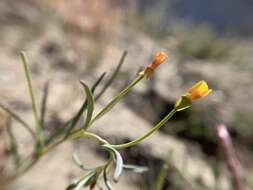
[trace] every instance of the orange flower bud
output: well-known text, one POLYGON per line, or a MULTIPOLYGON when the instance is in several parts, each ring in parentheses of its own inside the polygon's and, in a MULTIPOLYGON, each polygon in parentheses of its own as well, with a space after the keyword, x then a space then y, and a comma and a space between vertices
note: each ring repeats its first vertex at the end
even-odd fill
POLYGON ((161 52, 157 54, 156 55, 154 59, 140 74, 145 76, 148 77, 150 76, 159 65, 165 62, 165 61, 168 57, 166 53, 162 52, 161 52))

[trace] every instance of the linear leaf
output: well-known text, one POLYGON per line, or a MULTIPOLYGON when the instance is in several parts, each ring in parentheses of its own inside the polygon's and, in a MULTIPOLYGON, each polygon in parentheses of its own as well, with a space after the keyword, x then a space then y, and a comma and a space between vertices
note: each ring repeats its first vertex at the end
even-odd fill
POLYGON ((106 73, 105 71, 103 74, 102 72, 102 74, 98 79, 93 85, 91 89, 92 94, 94 94, 94 93, 96 89, 103 79, 105 77, 106 73))
POLYGON ((31 101, 34 118, 35 122, 36 130, 36 150, 37 152, 41 152, 43 148, 44 144, 44 137, 43 132, 41 127, 41 123, 39 117, 37 109, 35 96, 33 90, 31 75, 29 65, 28 65, 26 56, 25 52, 22 51, 20 54, 24 69, 26 79, 28 88, 31 101))
POLYGON ((10 141, 10 151, 13 157, 15 166, 17 168, 19 168, 21 162, 21 158, 19 153, 18 146, 16 139, 13 133, 12 128, 10 125, 7 129, 7 133, 9 137, 10 141))
POLYGON ((83 187, 88 183, 89 183, 92 178, 96 175, 96 172, 91 172, 89 173, 80 179, 71 183, 71 184, 66 187, 66 190, 70 190, 74 189, 75 190, 79 190, 83 187))
POLYGON ((107 167, 105 167, 103 171, 103 178, 105 185, 107 189, 108 190, 112 190, 113 189, 110 183, 107 178, 107 174, 106 171, 107 167))
POLYGON ((111 76, 105 84, 101 91, 95 96, 95 101, 100 98, 112 83, 118 75, 119 72, 124 62, 128 52, 125 50, 124 50, 121 57, 115 70, 111 76))
POLYGON ((166 178, 168 174, 168 165, 165 163, 164 163, 161 169, 157 178, 156 185, 154 189, 156 190, 160 190, 164 189, 164 185, 166 181, 166 178))
POLYGON ((86 129, 89 125, 92 118, 92 116, 94 108, 94 102, 92 94, 88 86, 82 81, 80 81, 80 82, 84 88, 86 94, 87 106, 87 110, 84 126, 83 128, 86 129))
POLYGON ((41 117, 41 127, 44 128, 45 116, 45 114, 47 110, 47 102, 49 91, 49 84, 50 84, 48 80, 44 86, 43 90, 43 94, 41 104, 40 119, 41 117))
POLYGON ((34 139, 36 138, 34 137, 36 137, 34 132, 28 124, 16 113, 11 109, 8 105, 1 102, 0 103, 0 107, 5 111, 13 118, 19 123, 29 132, 34 139))
POLYGON ((96 172, 93 172, 89 174, 81 180, 79 182, 75 188, 74 190, 79 190, 83 187, 89 182, 90 182, 90 181, 96 174, 96 172))
POLYGON ((143 166, 129 165, 123 165, 123 168, 130 171, 137 173, 143 173, 148 171, 148 167, 143 166))
POLYGON ((113 178, 114 182, 118 182, 118 180, 123 170, 123 160, 119 152, 108 144, 104 144, 103 147, 110 151, 115 157, 115 165, 116 163, 115 170, 113 176, 113 178))
POLYGON ((73 162, 81 169, 85 171, 93 170, 91 169, 93 168, 88 168, 84 166, 84 165, 80 159, 77 154, 74 153, 72 157, 73 162))
POLYGON ((27 82, 28 89, 32 104, 32 108, 33 112, 36 125, 37 129, 37 132, 40 133, 40 122, 37 109, 36 102, 33 90, 31 75, 30 70, 28 65, 26 56, 25 52, 22 51, 20 54, 24 69, 25 75, 27 82))
MULTIPOLYGON (((47 144, 48 144, 53 140, 64 133, 65 131, 67 135, 76 125, 86 108, 87 106, 87 100, 84 100, 84 101, 77 113, 58 130, 49 137, 46 143, 47 144)), ((91 89, 92 93, 94 94, 99 84, 100 84, 104 77, 106 73, 104 72, 96 81, 93 85, 91 89)))
MULTIPOLYGON (((70 127, 69 127, 68 131, 70 131, 74 128, 76 124, 79 120, 82 115, 82 114, 85 110, 87 106, 87 98, 86 98, 78 112, 69 122, 66 123, 70 123, 70 127)), ((92 94, 94 94, 99 84, 100 84, 104 77, 106 73, 104 72, 93 85, 91 89, 92 94)))

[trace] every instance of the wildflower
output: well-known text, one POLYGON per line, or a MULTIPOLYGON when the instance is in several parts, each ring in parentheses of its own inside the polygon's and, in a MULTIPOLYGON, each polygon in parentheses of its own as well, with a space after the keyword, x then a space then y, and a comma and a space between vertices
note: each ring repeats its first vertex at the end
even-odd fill
POLYGON ((209 89, 208 85, 207 84, 203 79, 202 81, 200 81, 194 85, 187 91, 185 95, 181 96, 177 101, 174 107, 175 107, 176 111, 181 111, 191 106, 192 105, 192 101, 199 99, 206 96, 211 92, 212 92, 212 89, 209 89))
POLYGON ((207 84, 203 79, 202 81, 200 81, 194 85, 187 91, 186 95, 188 98, 192 100, 196 100, 203 97, 207 96, 212 90, 211 88, 210 90, 207 84))
POLYGON ((168 55, 167 54, 163 52, 158 52, 160 53, 157 53, 154 59, 144 70, 140 72, 140 75, 142 75, 146 77, 149 77, 159 65, 165 62, 165 61, 168 57, 168 55))

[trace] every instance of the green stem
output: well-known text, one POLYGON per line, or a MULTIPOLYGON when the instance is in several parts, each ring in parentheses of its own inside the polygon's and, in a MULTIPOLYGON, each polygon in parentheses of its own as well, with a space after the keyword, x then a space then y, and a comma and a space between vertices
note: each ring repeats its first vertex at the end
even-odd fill
POLYGON ((111 110, 116 103, 132 89, 137 83, 141 81, 144 77, 143 75, 140 75, 132 82, 123 90, 118 94, 112 98, 112 100, 97 114, 91 121, 88 127, 89 128, 96 120, 100 118, 107 112, 111 110))
POLYGON ((80 130, 77 130, 71 133, 67 136, 59 141, 53 144, 48 146, 43 150, 43 154, 44 154, 50 151, 62 143, 67 140, 74 139, 82 137, 87 137, 92 139, 96 141, 97 141, 98 144, 108 144, 108 142, 102 138, 95 134, 90 132, 88 132, 82 129, 78 129, 80 130))
POLYGON ((109 145, 112 147, 118 149, 122 149, 130 147, 135 145, 142 141, 153 134, 156 131, 164 125, 177 111, 174 109, 166 116, 157 124, 147 132, 147 133, 140 137, 130 142, 124 144, 114 145, 109 145))
POLYGON ((93 133, 85 131, 86 130, 82 130, 78 132, 77 132, 74 134, 70 135, 68 139, 74 139, 82 137, 87 137, 92 139, 96 141, 97 141, 97 143, 101 145, 105 144, 109 144, 108 142, 99 136, 93 133))
POLYGON ((167 175, 168 175, 168 166, 165 162, 162 167, 156 180, 155 188, 153 189, 158 190, 162 190, 164 187, 167 175))
POLYGON ((25 52, 22 52, 20 53, 24 69, 25 73, 25 75, 27 82, 29 93, 31 99, 32 107, 33 112, 36 126, 36 134, 38 138, 38 145, 41 149, 43 142, 42 132, 40 120, 38 114, 35 98, 33 91, 31 76, 29 67, 27 62, 27 58, 26 57, 25 52))

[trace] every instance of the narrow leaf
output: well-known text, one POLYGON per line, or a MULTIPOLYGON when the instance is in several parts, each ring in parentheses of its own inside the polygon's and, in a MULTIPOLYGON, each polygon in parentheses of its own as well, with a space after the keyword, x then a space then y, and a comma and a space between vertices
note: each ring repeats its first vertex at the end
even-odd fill
POLYGON ((81 169, 85 171, 88 171, 93 169, 85 167, 83 163, 81 161, 77 154, 73 154, 72 159, 75 164, 81 169))
POLYGON ((105 185, 107 189, 108 190, 112 190, 113 189, 110 183, 107 178, 106 168, 107 170, 106 166, 103 171, 103 178, 105 185))
POLYGON ((81 180, 79 182, 75 188, 74 190, 79 190, 89 183, 90 181, 96 174, 97 173, 93 172, 91 173, 86 176, 81 180))
POLYGON ((92 94, 94 94, 94 93, 96 89, 103 79, 105 77, 106 73, 105 71, 103 74, 102 72, 102 74, 98 79, 93 85, 91 89, 92 94))
MULTIPOLYGON (((69 122, 66 122, 70 124, 68 128, 67 126, 67 133, 73 129, 79 120, 82 115, 82 114, 85 110, 87 106, 87 98, 86 98, 78 112, 69 122)), ((104 77, 106 73, 104 72, 93 85, 91 89, 92 94, 94 94, 99 84, 100 84, 104 77)))
POLYGON ((119 152, 115 149, 109 145, 108 144, 104 144, 106 145, 103 145, 103 147, 110 151, 115 157, 115 165, 116 163, 115 170, 113 176, 113 178, 114 182, 118 182, 120 176, 123 170, 123 160, 119 152))
POLYGON ((27 61, 26 55, 25 52, 22 51, 20 54, 21 55, 21 59, 23 64, 25 75, 27 82, 28 89, 32 104, 32 108, 33 112, 36 125, 38 131, 37 132, 39 131, 40 133, 40 122, 37 109, 35 98, 32 85, 32 81, 29 67, 27 61))
POLYGON ((50 84, 48 80, 44 86, 43 90, 43 94, 41 104, 40 119, 41 117, 41 127, 44 128, 45 116, 45 115, 47 108, 47 102, 49 91, 49 84, 50 84))
POLYGON ((41 127, 41 123, 39 117, 37 109, 36 102, 33 90, 32 81, 29 67, 27 62, 27 58, 26 57, 25 52, 21 52, 20 54, 24 69, 26 79, 28 88, 31 101, 34 118, 36 126, 36 151, 41 152, 43 148, 44 144, 44 139, 43 132, 41 127))
MULTIPOLYGON (((58 130, 49 137, 46 143, 48 144, 53 140, 64 133, 68 135, 70 131, 74 128, 82 115, 85 110, 87 106, 87 100, 84 100, 84 101, 77 113, 58 130)), ((94 94, 99 84, 100 84, 104 77, 106 73, 103 73, 93 85, 91 89, 92 93, 94 94)))
POLYGON ((8 105, 1 102, 0 103, 0 107, 5 111, 14 119, 24 127, 31 135, 35 140, 35 134, 34 132, 28 124, 16 113, 14 113, 16 112, 12 110, 8 105))
POLYGON ((118 151, 115 152, 116 162, 116 166, 115 171, 113 176, 113 180, 116 182, 118 182, 118 180, 123 170, 123 160, 121 156, 118 151))
POLYGON ((70 184, 66 187, 66 190, 70 190, 74 189, 75 190, 79 190, 90 182, 90 181, 96 174, 96 172, 92 171, 94 172, 91 172, 86 175, 80 179, 78 180, 76 180, 70 184))
POLYGON ((149 170, 148 167, 141 166, 131 165, 123 165, 123 168, 130 171, 137 173, 143 173, 148 171, 149 170))
POLYGON ((77 186, 78 182, 76 179, 75 181, 68 185, 65 190, 71 190, 75 188, 77 186))
POLYGON ((112 83, 118 75, 119 72, 124 62, 127 55, 127 51, 125 50, 124 50, 117 66, 115 70, 111 76, 105 84, 101 91, 95 96, 95 101, 100 98, 112 83))
POLYGON ((92 116, 94 108, 94 102, 92 94, 88 86, 82 81, 80 81, 80 82, 84 88, 86 94, 87 106, 87 111, 85 121, 84 127, 82 128, 86 129, 89 125, 92 118, 92 116))
POLYGON ((161 169, 157 178, 157 180, 155 190, 162 190, 166 181, 166 178, 168 174, 168 165, 165 163, 164 163, 161 169))
POLYGON ((20 153, 19 155, 18 145, 15 137, 13 133, 12 128, 10 125, 7 129, 7 133, 9 137, 10 141, 10 151, 13 157, 14 161, 14 162, 16 169, 19 168, 21 160, 20 153))

